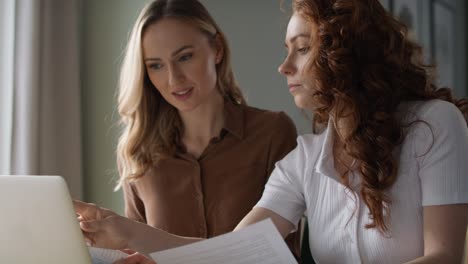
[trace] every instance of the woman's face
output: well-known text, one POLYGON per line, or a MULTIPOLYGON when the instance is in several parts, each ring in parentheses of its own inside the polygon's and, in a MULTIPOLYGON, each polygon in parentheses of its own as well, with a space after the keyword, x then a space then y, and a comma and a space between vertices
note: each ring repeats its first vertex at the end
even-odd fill
POLYGON ((150 80, 166 101, 172 105, 180 111, 188 112, 194 110, 199 106, 210 102, 220 95, 216 87, 217 74, 215 65, 221 61, 223 53, 221 45, 209 40, 207 35, 203 34, 196 26, 184 21, 172 18, 165 18, 147 27, 143 35, 142 43, 144 62, 150 80))
POLYGON ((293 95, 295 103, 299 108, 306 109, 310 108, 311 94, 311 87, 306 80, 304 72, 303 73, 306 64, 310 58, 311 50, 311 34, 314 25, 306 20, 299 14, 295 13, 291 18, 288 25, 285 40, 285 46, 287 51, 287 55, 283 63, 279 67, 278 71, 286 77, 290 93, 293 95))

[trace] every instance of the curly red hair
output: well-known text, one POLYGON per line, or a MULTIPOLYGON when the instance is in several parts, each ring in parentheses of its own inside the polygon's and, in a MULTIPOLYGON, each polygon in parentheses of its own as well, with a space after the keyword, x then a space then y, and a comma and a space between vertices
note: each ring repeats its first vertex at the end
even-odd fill
MULTIPOLYGON (((358 169, 361 175, 361 185, 360 194, 370 211, 371 223, 367 224, 366 228, 376 228, 384 234, 389 230, 384 217, 388 212, 391 200, 386 191, 395 183, 399 166, 398 161, 393 154, 395 149, 404 141, 404 128, 395 114, 400 103, 406 101, 441 99, 454 103, 468 119, 468 100, 454 100, 450 89, 446 88, 437 89, 431 76, 434 67, 422 63, 422 48, 407 37, 407 29, 382 7, 378 0, 293 0, 293 11, 314 24, 317 31, 313 33, 311 60, 305 70, 312 81, 312 104, 314 108, 314 119, 313 124, 314 132, 326 126, 331 114, 335 121, 345 118, 352 121, 350 130, 344 141, 345 153, 360 163, 358 169)), ((342 177, 343 183, 349 188, 348 171, 342 177)))

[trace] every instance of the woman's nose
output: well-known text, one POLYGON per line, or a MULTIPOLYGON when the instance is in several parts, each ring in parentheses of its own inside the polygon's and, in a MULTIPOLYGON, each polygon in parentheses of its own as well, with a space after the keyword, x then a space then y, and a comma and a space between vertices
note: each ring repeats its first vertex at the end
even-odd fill
POLYGON ((184 75, 183 71, 176 66, 169 66, 169 84, 172 85, 177 85, 181 83, 184 79, 185 78, 184 75))
POLYGON ((295 72, 295 68, 292 64, 288 58, 286 58, 282 64, 278 67, 278 72, 286 76, 291 75, 293 75, 295 72))

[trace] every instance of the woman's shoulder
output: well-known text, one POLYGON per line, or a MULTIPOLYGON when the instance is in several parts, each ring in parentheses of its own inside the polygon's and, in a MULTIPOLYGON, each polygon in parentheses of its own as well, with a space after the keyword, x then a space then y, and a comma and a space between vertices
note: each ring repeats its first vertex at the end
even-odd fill
POLYGON ((269 129, 279 128, 288 129, 292 129, 296 130, 295 125, 293 121, 285 112, 281 111, 275 111, 263 109, 258 108, 250 106, 244 106, 244 114, 247 125, 253 125, 257 124, 269 129))
POLYGON ((283 111, 276 111, 259 108, 245 105, 244 107, 246 115, 250 117, 253 117, 265 119, 275 119, 273 118, 286 119, 291 120, 287 114, 283 111))
POLYGON ((286 156, 279 162, 279 166, 284 168, 288 168, 295 171, 301 171, 301 173, 295 175, 299 177, 301 182, 304 182, 306 177, 308 177, 315 167, 323 150, 324 136, 325 132, 321 134, 307 134, 301 135, 297 137, 297 144, 295 148, 286 156))
POLYGON ((438 99, 434 99, 432 100, 424 101, 408 102, 401 105, 400 110, 405 113, 405 121, 410 122, 418 121, 422 121, 426 122, 430 124, 435 123, 446 123, 458 122, 463 121, 463 116, 461 112, 453 103, 446 101, 438 99))
POLYGON ((425 153, 430 149, 433 149, 433 145, 442 142, 447 146, 465 138, 468 134, 467 124, 462 113, 457 106, 450 102, 442 100, 437 99, 425 101, 413 102, 406 106, 405 115, 402 124, 405 127, 407 138, 412 140, 405 141, 408 143, 412 141, 411 145, 418 154, 425 153))

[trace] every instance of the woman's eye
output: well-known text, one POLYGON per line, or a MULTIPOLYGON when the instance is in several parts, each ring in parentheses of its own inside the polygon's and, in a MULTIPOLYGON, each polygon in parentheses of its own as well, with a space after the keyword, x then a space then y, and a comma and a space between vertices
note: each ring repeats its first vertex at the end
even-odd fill
POLYGON ((182 61, 186 61, 192 58, 193 54, 189 53, 191 54, 188 54, 184 55, 179 58, 179 61, 184 62, 182 61))
POLYGON ((310 49, 310 47, 302 47, 304 48, 300 48, 299 47, 298 52, 303 54, 307 53, 310 49))
POLYGON ((153 63, 155 64, 151 64, 150 63, 149 68, 154 70, 158 70, 162 68, 162 64, 158 63, 153 63))

